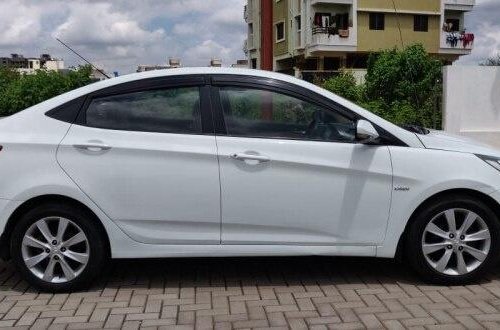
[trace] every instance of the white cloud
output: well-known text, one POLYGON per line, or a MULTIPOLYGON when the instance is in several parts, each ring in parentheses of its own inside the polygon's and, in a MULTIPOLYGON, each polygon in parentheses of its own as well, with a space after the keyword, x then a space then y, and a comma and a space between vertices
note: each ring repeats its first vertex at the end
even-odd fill
POLYGON ((243 19, 243 6, 246 0, 77 0, 0 0, 0 57, 15 52, 29 56, 37 56, 42 53, 49 53, 54 56, 64 58, 67 65, 82 64, 81 60, 61 46, 54 38, 59 37, 87 58, 108 70, 126 73, 134 71, 139 64, 164 64, 168 57, 180 57, 184 65, 207 65, 211 57, 223 58, 224 65, 229 65, 238 59, 243 58, 242 45, 246 35, 246 25, 243 19))
POLYGON ((75 45, 91 45, 122 46, 126 45, 150 43, 160 40, 164 37, 165 32, 162 28, 152 31, 148 31, 140 27, 138 22, 133 20, 126 14, 119 12, 113 12, 111 9, 111 4, 106 3, 86 4, 79 3, 71 5, 70 14, 66 21, 55 29, 53 36, 60 37, 69 42, 75 45))
POLYGON ((172 30, 174 34, 181 35, 195 35, 199 33, 199 29, 196 25, 182 22, 182 23, 175 24, 172 30))
POLYGON ((0 46, 12 46, 28 44, 34 41, 39 35, 41 31, 41 13, 36 7, 30 6, 14 1, 2 1, 0 4, 0 31, 2 31, 0 39, 0 46))
POLYGON ((196 65, 208 65, 210 59, 215 58, 222 59, 224 62, 228 60, 231 53, 231 49, 223 46, 216 42, 212 40, 205 40, 200 44, 191 48, 186 51, 186 61, 196 63, 196 65))
POLYGON ((212 12, 214 13, 209 17, 208 21, 212 23, 218 24, 231 25, 241 25, 244 18, 243 13, 242 7, 238 6, 230 7, 228 6, 212 12))

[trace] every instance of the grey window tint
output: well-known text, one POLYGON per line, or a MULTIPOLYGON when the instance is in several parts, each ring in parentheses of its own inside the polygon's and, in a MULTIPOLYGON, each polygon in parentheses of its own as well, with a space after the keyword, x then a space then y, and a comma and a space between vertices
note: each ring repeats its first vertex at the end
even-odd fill
POLYGON ((97 98, 92 101, 86 112, 86 122, 88 126, 100 128, 119 130, 192 134, 201 133, 200 95, 198 87, 188 87, 184 88, 177 88, 137 92, 97 98))
POLYGON ((236 136, 259 137, 327 141, 353 142, 355 138, 355 125, 353 121, 335 112, 323 109, 315 104, 283 94, 264 90, 244 88, 222 87, 221 92, 221 98, 228 135, 236 136))

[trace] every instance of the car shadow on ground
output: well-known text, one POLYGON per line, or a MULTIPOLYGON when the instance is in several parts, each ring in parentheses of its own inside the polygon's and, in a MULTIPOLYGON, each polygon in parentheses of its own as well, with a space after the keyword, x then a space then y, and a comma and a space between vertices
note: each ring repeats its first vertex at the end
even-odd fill
MULTIPOLYGON (((159 289, 169 287, 193 287, 276 286, 300 286, 317 285, 322 286, 347 284, 374 285, 380 284, 385 285, 395 284, 400 285, 433 286, 422 281, 406 264, 387 259, 363 258, 319 257, 247 257, 243 258, 185 258, 126 260, 115 260, 111 261, 101 275, 88 290, 95 291, 109 288, 152 289, 159 289)), ((11 263, 0 262, 0 290, 8 290, 26 292, 32 292, 36 291, 21 279, 11 263)), ((500 279, 500 267, 496 267, 493 271, 477 282, 472 284, 486 284, 492 282, 498 283, 500 279)))
MULTIPOLYGON (((421 280, 407 264, 388 259, 325 257, 248 257, 244 258, 193 258, 171 259, 137 260, 115 260, 106 271, 102 279, 95 283, 95 287, 121 287, 126 286, 148 288, 156 288, 162 285, 169 286, 191 287, 232 286, 291 286, 357 284, 365 285, 376 284, 432 285, 421 280)), ((493 281, 497 282, 500 278, 500 267, 496 267, 493 271, 479 281, 472 284, 485 284, 493 281)))

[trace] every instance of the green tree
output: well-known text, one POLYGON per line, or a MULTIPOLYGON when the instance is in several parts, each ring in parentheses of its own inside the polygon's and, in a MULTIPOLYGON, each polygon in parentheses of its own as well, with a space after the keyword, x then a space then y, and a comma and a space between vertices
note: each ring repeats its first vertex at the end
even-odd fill
POLYGON ((396 124, 414 124, 434 128, 441 128, 441 116, 439 104, 442 92, 442 62, 429 56, 423 46, 416 44, 402 50, 392 49, 373 54, 369 57, 367 72, 364 85, 356 86, 354 77, 349 72, 327 80, 322 86, 327 89, 356 103, 382 117, 396 124))
POLYGON ((18 79, 19 79, 20 74, 16 71, 8 67, 0 65, 0 93, 2 93, 7 87, 9 85, 14 81, 18 79))
POLYGON ((31 75, 23 75, 4 67, 0 68, 0 116, 4 116, 9 115, 51 98, 66 92, 86 85, 92 82, 90 78, 91 68, 88 66, 83 66, 76 70, 65 73, 61 73, 53 71, 41 70, 37 70, 35 74, 31 75))
POLYGON ((353 102, 359 102, 361 95, 360 95, 362 88, 356 85, 356 81, 353 75, 348 71, 339 74, 324 81, 322 87, 332 92, 353 102))
POLYGON ((415 124, 430 127, 439 128, 441 124, 441 118, 436 105, 442 93, 442 62, 429 56, 423 46, 416 44, 408 47, 400 51, 395 49, 382 52, 371 56, 368 65, 365 88, 365 95, 368 101, 379 100, 386 110, 384 116, 388 119, 398 124, 415 124))
POLYGON ((490 57, 487 59, 482 63, 479 65, 486 66, 500 66, 500 53, 499 53, 495 56, 490 57))

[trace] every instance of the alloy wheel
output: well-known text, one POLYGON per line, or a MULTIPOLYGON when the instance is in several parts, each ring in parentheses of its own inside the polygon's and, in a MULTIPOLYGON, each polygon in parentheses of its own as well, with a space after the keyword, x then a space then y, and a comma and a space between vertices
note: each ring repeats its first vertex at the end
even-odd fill
POLYGON ((89 260, 90 251, 89 242, 86 235, 80 227, 70 220, 62 217, 47 217, 37 221, 30 226, 24 235, 22 243, 22 257, 25 265, 29 270, 33 274, 44 281, 52 283, 65 283, 74 279, 80 275, 86 267, 89 260))
POLYGON ((477 214, 469 210, 457 208, 453 208, 444 211, 435 216, 427 225, 424 230, 422 238, 422 251, 428 264, 435 270, 440 273, 454 276, 467 274, 478 268, 486 259, 489 253, 491 244, 491 236, 490 231, 485 221, 477 214))

